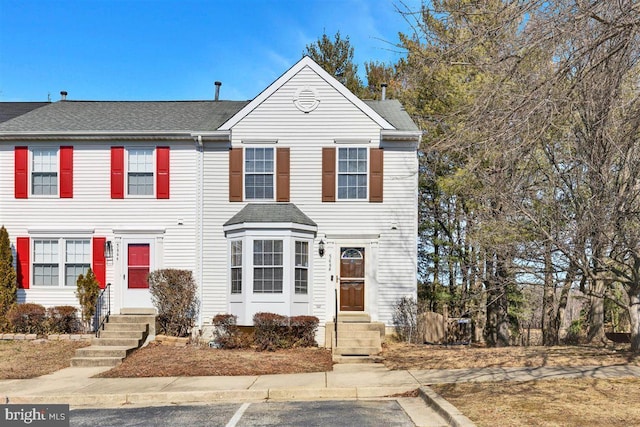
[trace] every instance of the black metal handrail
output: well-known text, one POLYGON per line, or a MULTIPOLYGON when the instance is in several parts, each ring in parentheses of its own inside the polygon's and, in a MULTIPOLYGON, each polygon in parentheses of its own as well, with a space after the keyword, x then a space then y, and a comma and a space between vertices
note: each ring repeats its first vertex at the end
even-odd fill
POLYGON ((110 315, 110 288, 111 284, 107 283, 106 287, 101 291, 97 299, 95 309, 94 320, 93 318, 94 331, 97 338, 99 335, 99 331, 104 329, 104 324, 107 323, 110 315))

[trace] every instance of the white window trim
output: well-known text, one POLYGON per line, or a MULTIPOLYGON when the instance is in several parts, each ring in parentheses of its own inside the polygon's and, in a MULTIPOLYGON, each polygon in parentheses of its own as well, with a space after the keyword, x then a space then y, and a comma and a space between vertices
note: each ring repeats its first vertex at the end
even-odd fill
POLYGON ((126 146, 124 156, 124 192, 125 198, 140 199, 155 199, 157 194, 157 163, 157 147, 153 146, 126 146), (152 184, 153 190, 151 195, 133 195, 129 194, 129 152, 132 150, 151 150, 152 166, 152 184))
POLYGON ((30 243, 29 270, 31 278, 31 288, 46 290, 76 290, 75 286, 65 286, 66 246, 66 241, 71 240, 89 240, 89 266, 92 267, 93 253, 92 235, 81 232, 65 234, 62 238, 60 234, 54 234, 45 231, 41 231, 36 234, 30 234, 30 243), (53 240, 58 242, 58 285, 35 285, 34 265, 39 263, 35 262, 35 240, 53 240))
POLYGON ((37 145, 37 146, 28 146, 28 178, 27 176, 28 184, 28 195, 30 198, 47 199, 55 199, 59 198, 60 192, 60 147, 58 146, 53 147, 49 146, 37 145), (56 177, 57 179, 56 194, 48 195, 33 194, 33 175, 34 151, 40 151, 42 150, 55 150, 56 154, 56 177))
MULTIPOLYGON (((251 145, 245 146, 243 152, 243 177, 243 200, 251 202, 259 202, 261 201, 266 202, 275 201, 277 196, 276 191, 277 162, 276 151, 275 147, 271 147, 263 145, 256 145, 255 142, 251 145), (246 178, 247 174, 246 168, 247 158, 246 154, 248 149, 254 149, 257 148, 262 148, 260 149, 270 148, 273 153, 273 170, 271 174, 272 179, 273 198, 248 198, 246 192, 247 182, 246 178)), ((254 175, 258 175, 261 173, 250 173, 254 175)), ((269 175, 264 173, 261 175, 269 175)))
POLYGON ((335 197, 336 201, 353 202, 369 202, 370 182, 370 151, 369 147, 357 146, 346 145, 337 148, 335 169, 336 173, 335 180, 335 197), (339 178, 341 174, 339 170, 340 160, 340 149, 350 149, 348 148, 362 149, 366 149, 366 171, 364 175, 366 176, 365 180, 366 184, 366 193, 364 198, 341 198, 339 194, 339 178))

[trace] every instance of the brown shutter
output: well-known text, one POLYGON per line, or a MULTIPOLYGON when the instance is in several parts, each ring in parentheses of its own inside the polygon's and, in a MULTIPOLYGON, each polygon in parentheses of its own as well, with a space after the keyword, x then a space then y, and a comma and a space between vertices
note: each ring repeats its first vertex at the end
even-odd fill
POLYGON ((232 148, 229 152, 229 202, 241 202, 243 197, 243 148, 232 148))
POLYGON ((322 202, 335 202, 336 164, 336 149, 333 147, 326 147, 322 149, 322 202))
POLYGON ((276 202, 289 202, 290 198, 290 149, 287 147, 278 147, 276 150, 276 170, 277 174, 276 185, 276 202))
POLYGON ((370 178, 369 201, 372 202, 383 202, 383 149, 373 148, 370 151, 370 178))

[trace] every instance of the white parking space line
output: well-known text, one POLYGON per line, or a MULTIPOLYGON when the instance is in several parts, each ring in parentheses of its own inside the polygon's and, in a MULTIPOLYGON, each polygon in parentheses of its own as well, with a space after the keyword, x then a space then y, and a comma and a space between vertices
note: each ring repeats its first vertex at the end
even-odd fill
POLYGON ((233 416, 226 425, 226 427, 235 427, 242 417, 244 413, 250 405, 250 403, 243 403, 233 416))

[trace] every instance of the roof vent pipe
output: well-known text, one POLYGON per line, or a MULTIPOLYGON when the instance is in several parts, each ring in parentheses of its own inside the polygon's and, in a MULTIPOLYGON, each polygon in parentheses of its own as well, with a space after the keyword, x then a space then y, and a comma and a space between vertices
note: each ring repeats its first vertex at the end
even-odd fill
POLYGON ((214 83, 216 87, 215 90, 215 101, 219 101, 219 98, 220 88, 222 84, 223 83, 219 81, 215 81, 214 83))
POLYGON ((382 83, 381 86, 381 100, 386 100, 386 93, 387 83, 382 83))
POLYGON ((66 101, 66 99, 68 92, 66 91, 61 91, 60 93, 61 97, 61 101, 66 101))

